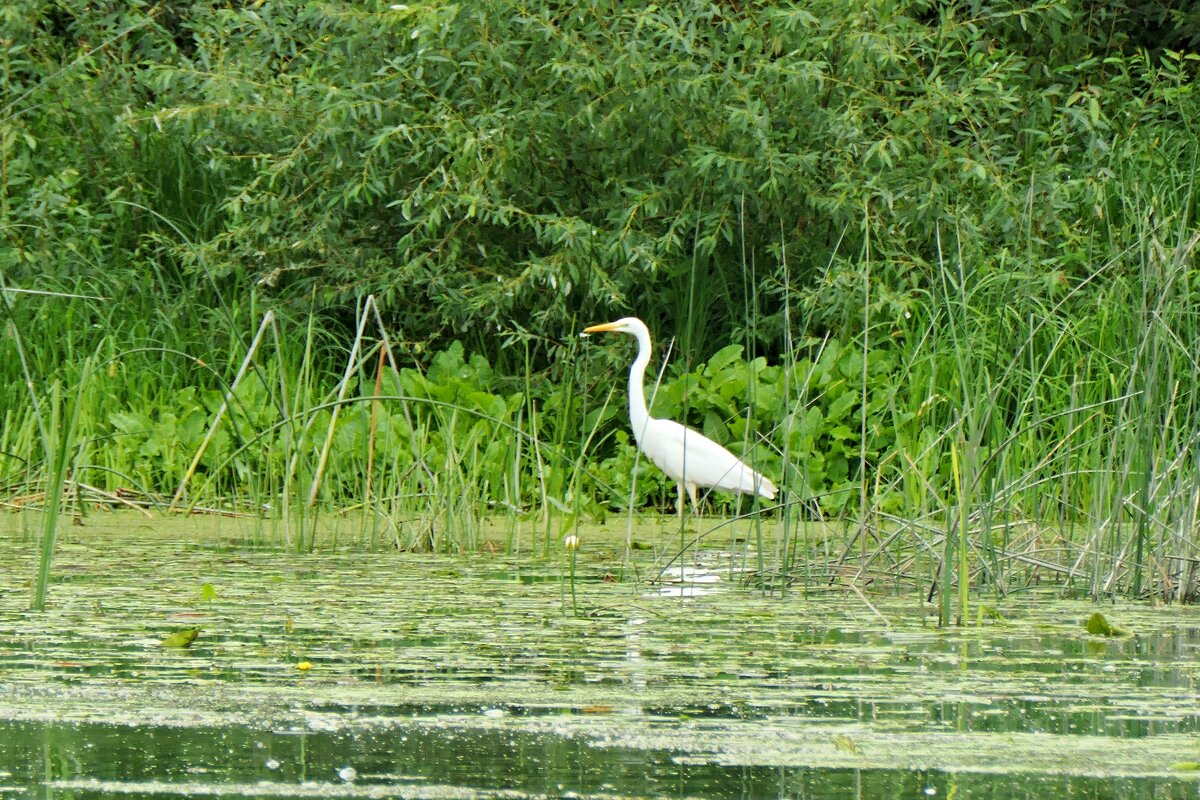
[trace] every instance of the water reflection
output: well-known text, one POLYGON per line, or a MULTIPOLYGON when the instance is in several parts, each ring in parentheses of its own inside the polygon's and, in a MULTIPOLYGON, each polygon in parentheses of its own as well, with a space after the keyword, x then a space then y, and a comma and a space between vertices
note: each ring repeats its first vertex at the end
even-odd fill
POLYGON ((932 770, 774 768, 709 764, 675 757, 669 752, 593 746, 575 738, 492 731, 395 727, 377 731, 334 733, 43 723, 1 723, 0 762, 10 766, 4 781, 12 790, 57 797, 109 796, 170 797, 212 795, 231 797, 520 797, 775 798, 982 797, 1014 800, 1069 796, 1119 800, 1195 798, 1195 782, 1150 778, 1107 779, 1019 774, 954 773, 932 770))

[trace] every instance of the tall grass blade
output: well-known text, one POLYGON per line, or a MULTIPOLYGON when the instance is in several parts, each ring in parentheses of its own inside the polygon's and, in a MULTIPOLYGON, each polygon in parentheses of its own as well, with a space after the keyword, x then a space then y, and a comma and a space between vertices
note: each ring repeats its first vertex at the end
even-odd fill
POLYGON ((370 318, 370 309, 374 307, 374 296, 368 296, 359 314, 355 335, 346 359, 345 369, 337 387, 336 402, 331 412, 331 416, 324 441, 321 448, 306 502, 307 508, 312 509, 315 505, 327 465, 343 401, 349 389, 353 375, 359 368, 358 358, 365 330, 370 318))
POLYGON ((268 310, 263 317, 253 340, 236 375, 226 391, 222 403, 212 421, 204 438, 197 449, 174 494, 168 510, 173 511, 182 499, 189 483, 196 471, 222 420, 229 409, 239 385, 251 367, 259 346, 266 332, 271 329, 274 318, 274 311, 268 310))
POLYGON ((91 362, 90 358, 84 365, 80 379, 73 393, 67 393, 65 399, 62 385, 56 380, 51 389, 49 434, 50 438, 45 452, 50 468, 46 480, 43 518, 39 552, 38 570, 34 586, 32 610, 44 611, 52 561, 56 545, 59 518, 72 457, 76 451, 75 437, 91 362))

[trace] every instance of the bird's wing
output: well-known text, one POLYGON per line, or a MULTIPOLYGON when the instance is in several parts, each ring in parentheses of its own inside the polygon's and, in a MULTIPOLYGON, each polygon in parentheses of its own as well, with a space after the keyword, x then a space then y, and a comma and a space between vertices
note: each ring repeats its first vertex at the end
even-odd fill
POLYGON ((646 426, 642 443, 643 450, 660 469, 675 481, 747 494, 758 493, 768 498, 774 498, 777 488, 767 479, 754 471, 723 446, 696 431, 671 420, 651 419, 646 426))

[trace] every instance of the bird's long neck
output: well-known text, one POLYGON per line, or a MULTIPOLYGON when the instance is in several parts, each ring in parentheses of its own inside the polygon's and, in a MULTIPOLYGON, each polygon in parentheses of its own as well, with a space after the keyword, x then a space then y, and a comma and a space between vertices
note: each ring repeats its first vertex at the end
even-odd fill
POLYGON ((644 376, 651 357, 651 340, 648 332, 643 330, 635 333, 638 344, 638 354, 630 369, 629 384, 629 409, 631 424, 636 440, 640 446, 646 426, 650 417, 644 394, 644 376))

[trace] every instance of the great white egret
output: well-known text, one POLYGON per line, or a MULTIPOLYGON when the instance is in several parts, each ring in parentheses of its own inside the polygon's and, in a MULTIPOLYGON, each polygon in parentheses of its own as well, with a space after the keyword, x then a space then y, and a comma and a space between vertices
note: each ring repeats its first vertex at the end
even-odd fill
POLYGON ((644 374, 651 357, 651 338, 647 327, 639 318, 627 317, 613 322, 591 326, 584 329, 583 333, 618 332, 632 335, 638 341, 638 354, 630 369, 629 384, 629 409, 631 424, 638 447, 655 465, 676 482, 678 489, 678 510, 681 520, 683 513, 683 492, 687 490, 694 512, 698 512, 697 487, 712 488, 742 494, 757 494, 768 499, 775 499, 777 488, 771 481, 751 468, 724 447, 700 433, 672 420, 651 417, 644 396, 644 374))

